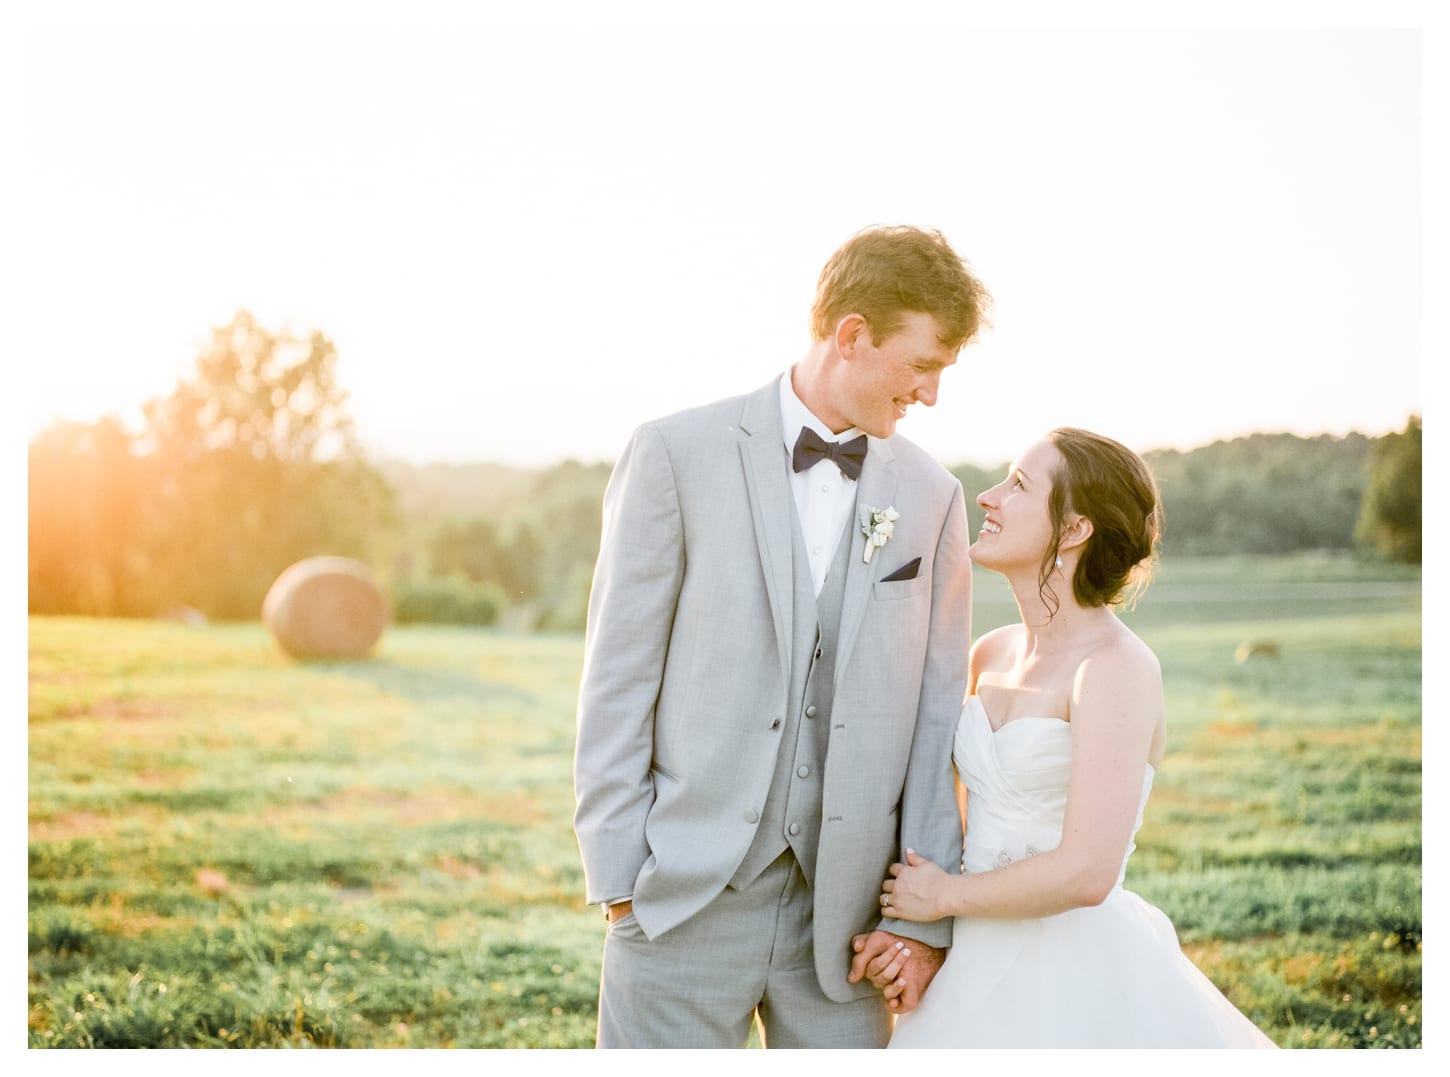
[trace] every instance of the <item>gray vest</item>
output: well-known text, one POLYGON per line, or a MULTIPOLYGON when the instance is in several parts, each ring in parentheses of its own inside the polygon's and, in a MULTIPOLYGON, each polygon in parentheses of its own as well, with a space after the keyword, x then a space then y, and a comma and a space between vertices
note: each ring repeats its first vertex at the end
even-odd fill
POLYGON ((792 497, 793 547, 793 630, 791 672, 787 712, 779 732, 782 739, 766 802, 753 842, 728 885, 738 889, 747 886, 788 847, 792 851, 812 889, 821 822, 822 772, 826 755, 834 687, 835 653, 846 575, 856 518, 853 507, 820 593, 817 597, 792 497))

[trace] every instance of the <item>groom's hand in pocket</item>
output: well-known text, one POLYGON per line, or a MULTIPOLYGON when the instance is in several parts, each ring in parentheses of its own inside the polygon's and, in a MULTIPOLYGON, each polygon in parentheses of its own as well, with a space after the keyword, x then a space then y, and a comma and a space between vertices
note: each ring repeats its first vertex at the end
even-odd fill
POLYGON ((905 1013, 915 1009, 945 959, 945 950, 908 938, 880 930, 854 937, 852 943, 854 954, 847 982, 855 983, 865 978, 881 991, 893 1013, 905 1013))

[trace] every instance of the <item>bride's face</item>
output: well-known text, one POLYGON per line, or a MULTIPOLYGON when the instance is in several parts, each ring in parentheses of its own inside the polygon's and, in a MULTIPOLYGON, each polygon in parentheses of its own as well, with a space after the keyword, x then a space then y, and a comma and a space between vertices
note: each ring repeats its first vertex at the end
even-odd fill
POLYGON ((984 524, 969 552, 974 563, 1001 572, 1024 567, 1036 572, 1052 542, 1053 532, 1048 501, 1054 477, 1063 465, 1062 455, 1051 442, 1044 439, 1031 447, 1011 465, 1003 481, 978 495, 977 504, 987 512, 984 524))

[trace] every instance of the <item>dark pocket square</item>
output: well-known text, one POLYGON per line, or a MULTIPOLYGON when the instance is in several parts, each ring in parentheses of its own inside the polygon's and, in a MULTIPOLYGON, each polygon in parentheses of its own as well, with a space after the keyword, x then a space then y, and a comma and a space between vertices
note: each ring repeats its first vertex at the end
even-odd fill
POLYGON ((917 557, 882 579, 880 582, 896 582, 914 579, 917 575, 921 562, 921 558, 917 557))

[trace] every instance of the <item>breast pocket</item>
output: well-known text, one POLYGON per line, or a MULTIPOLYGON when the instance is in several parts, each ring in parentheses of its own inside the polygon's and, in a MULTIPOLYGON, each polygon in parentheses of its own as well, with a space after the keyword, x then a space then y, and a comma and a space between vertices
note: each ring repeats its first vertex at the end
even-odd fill
POLYGON ((930 593, 930 578, 924 573, 910 580, 898 581, 878 581, 873 584, 873 601, 894 601, 918 597, 930 593))

